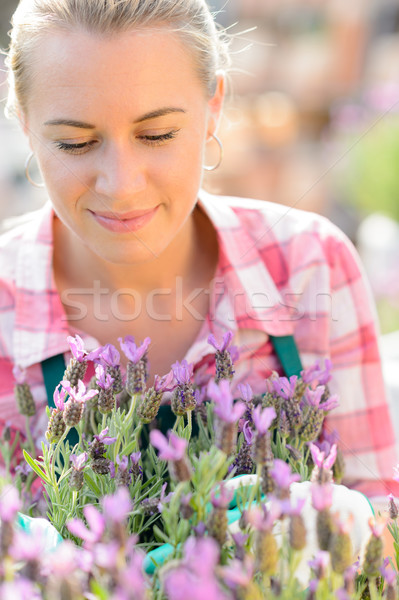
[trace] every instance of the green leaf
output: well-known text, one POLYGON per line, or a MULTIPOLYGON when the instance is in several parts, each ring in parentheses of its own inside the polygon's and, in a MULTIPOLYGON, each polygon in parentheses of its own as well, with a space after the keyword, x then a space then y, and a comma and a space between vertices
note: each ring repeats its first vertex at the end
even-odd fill
POLYGON ((35 460, 27 453, 25 449, 23 449, 23 454, 26 461, 35 473, 45 482, 49 485, 53 485, 51 481, 45 473, 37 464, 35 460))
POLYGON ((92 579, 90 583, 92 591, 95 595, 98 600, 108 600, 109 596, 108 591, 102 587, 100 583, 94 579, 92 579))
POLYGON ((85 469, 84 474, 84 479, 92 491, 93 491, 97 498, 101 498, 102 494, 100 489, 94 480, 85 469))
POLYGON ((136 440, 132 440, 130 443, 121 450, 120 454, 125 455, 130 455, 135 449, 137 445, 137 444, 136 440))
POLYGON ((156 538, 166 543, 170 543, 170 541, 169 536, 168 536, 156 525, 153 526, 153 531, 156 538))

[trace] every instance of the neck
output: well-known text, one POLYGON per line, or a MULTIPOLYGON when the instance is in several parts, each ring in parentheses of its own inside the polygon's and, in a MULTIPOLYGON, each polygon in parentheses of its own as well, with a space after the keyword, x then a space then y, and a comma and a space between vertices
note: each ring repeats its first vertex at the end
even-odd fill
POLYGON ((88 248, 55 217, 54 230, 54 272, 58 289, 65 287, 87 288, 100 285, 111 292, 122 289, 131 288, 144 295, 157 288, 174 289, 179 278, 187 282, 192 281, 194 273, 212 277, 216 265, 217 249, 216 235, 208 219, 199 209, 195 209, 176 237, 160 255, 147 262, 135 264, 116 264, 105 261, 88 248), (209 245, 210 227, 213 233, 214 243, 209 245), (203 247, 205 241, 208 247, 203 247), (68 255, 68 262, 64 259, 68 255))

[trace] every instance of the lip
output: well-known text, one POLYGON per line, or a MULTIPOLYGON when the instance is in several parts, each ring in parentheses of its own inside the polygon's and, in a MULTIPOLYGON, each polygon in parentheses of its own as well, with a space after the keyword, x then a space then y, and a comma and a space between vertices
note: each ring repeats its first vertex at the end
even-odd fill
POLYGON ((97 222, 99 224, 106 229, 115 233, 129 233, 137 231, 149 223, 155 215, 158 209, 158 205, 155 208, 137 211, 132 211, 124 213, 115 213, 99 211, 89 211, 97 222))

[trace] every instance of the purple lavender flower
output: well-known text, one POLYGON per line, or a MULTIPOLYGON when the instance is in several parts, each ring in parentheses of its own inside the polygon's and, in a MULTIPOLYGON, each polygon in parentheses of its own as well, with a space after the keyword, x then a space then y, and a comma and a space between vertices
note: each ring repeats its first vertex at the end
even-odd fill
POLYGON ((229 331, 224 334, 222 343, 218 343, 216 340, 215 336, 211 333, 208 337, 208 343, 213 346, 216 350, 222 353, 223 352, 229 347, 233 338, 233 331, 229 331))
POLYGON ((157 507, 160 514, 163 510, 164 506, 165 505, 170 501, 173 496, 173 492, 169 492, 168 494, 164 493, 166 492, 167 482, 165 482, 162 486, 159 501, 157 507))
POLYGON ((380 571, 384 579, 386 584, 389 586, 393 586, 396 584, 397 574, 392 568, 388 568, 391 566, 390 559, 390 557, 386 557, 383 562, 383 564, 380 569, 380 571))
POLYGON ((254 573, 254 561, 253 557, 246 555, 243 560, 233 559, 228 565, 220 567, 219 571, 225 584, 231 589, 234 590, 241 588, 245 589, 251 584, 254 573))
POLYGON ((188 364, 186 360, 182 360, 180 364, 178 361, 172 365, 172 369, 173 373, 178 385, 182 385, 190 383, 193 375, 193 363, 188 364))
POLYGON ((117 437, 112 437, 108 436, 108 433, 109 429, 107 426, 105 429, 100 432, 100 433, 93 436, 97 442, 107 445, 111 445, 113 443, 117 440, 117 437))
POLYGON ((338 396, 336 395, 329 396, 324 402, 320 402, 325 391, 325 386, 320 385, 313 389, 309 387, 305 389, 304 396, 304 402, 309 406, 328 412, 339 406, 338 396))
POLYGON ((26 383, 26 369, 23 369, 17 365, 14 365, 13 369, 12 370, 13 375, 17 384, 21 385, 25 383, 26 383))
POLYGON ((304 393, 304 403, 309 406, 316 408, 319 408, 320 402, 325 390, 325 386, 320 385, 313 389, 307 387, 304 393))
POLYGON ((176 383, 174 381, 175 375, 172 369, 170 372, 162 377, 155 375, 154 380, 154 388, 156 392, 161 393, 173 391, 176 387, 176 383))
POLYGON ((300 475, 292 473, 290 466, 284 461, 279 459, 275 459, 273 468, 271 469, 270 473, 277 487, 282 490, 289 490, 291 483, 296 482, 300 480, 300 475))
POLYGON ((395 520, 398 518, 399 514, 399 510, 395 500, 395 498, 393 494, 389 494, 388 497, 389 509, 388 507, 389 516, 391 520, 395 520))
POLYGON ((368 521, 369 527, 373 536, 376 538, 381 538, 382 535, 385 528, 386 523, 384 519, 383 521, 377 522, 374 516, 370 517, 368 521))
POLYGON ((120 354, 117 349, 113 345, 108 343, 102 348, 99 354, 98 359, 94 359, 94 362, 99 362, 105 366, 114 368, 120 366, 120 354))
POLYGON ((240 395, 240 398, 245 401, 246 404, 249 404, 252 400, 253 396, 253 392, 251 387, 248 383, 242 384, 244 383, 241 383, 237 385, 237 389, 240 395))
POLYGON ((64 389, 58 390, 58 388, 56 388, 53 395, 54 403, 57 409, 61 412, 63 411, 65 404, 65 400, 67 395, 67 391, 64 389))
POLYGON ((168 432, 168 439, 158 430, 154 430, 150 432, 150 443, 159 450, 159 459, 167 461, 178 461, 183 459, 188 444, 187 440, 179 437, 172 432, 168 432))
POLYGON ((253 441, 254 435, 254 433, 250 425, 249 421, 245 421, 242 431, 244 436, 245 441, 247 445, 251 445, 253 441))
POLYGON ((123 523, 131 511, 132 509, 132 502, 128 491, 125 487, 121 487, 112 495, 103 496, 101 503, 105 519, 110 522, 119 524, 123 523))
POLYGON ((286 400, 292 399, 294 395, 297 381, 298 377, 296 375, 292 375, 288 380, 286 377, 280 377, 276 380, 273 380, 272 382, 274 390, 278 395, 286 400))
POLYGON ((260 404, 253 410, 253 419, 256 430, 260 435, 266 434, 270 427, 273 421, 276 417, 276 412, 274 407, 267 407, 263 409, 260 404))
POLYGON ((221 483, 216 490, 211 490, 211 502, 213 507, 227 509, 230 503, 234 496, 234 490, 227 488, 225 484, 221 483))
POLYGON ((313 365, 305 369, 301 372, 301 376, 304 382, 313 386, 318 384, 322 385, 326 385, 330 380, 332 376, 331 374, 332 364, 331 360, 325 358, 324 363, 324 369, 321 365, 319 360, 313 365))
POLYGON ((85 451, 78 456, 76 455, 70 455, 70 460, 73 464, 73 468, 77 471, 81 471, 83 470, 88 458, 88 455, 85 451))
POLYGON ((324 578, 327 572, 330 562, 330 555, 328 551, 319 550, 316 554, 312 560, 308 561, 308 564, 314 572, 318 580, 324 578))
POLYGON ((44 536, 36 535, 29 535, 24 532, 17 529, 14 533, 12 544, 9 549, 9 554, 17 561, 30 562, 28 561, 36 562, 39 557, 43 555, 46 549, 44 536))
POLYGON ((0 584, 0 597, 4 599, 27 600, 42 600, 43 596, 37 589, 36 584, 27 579, 26 579, 21 576, 11 582, 5 582, 0 584))
POLYGON ((332 486, 328 483, 321 485, 314 483, 311 487, 312 501, 312 505, 316 510, 320 512, 325 510, 331 507, 332 503, 333 490, 332 486))
POLYGON ((83 552, 88 555, 87 551, 77 547, 71 540, 63 540, 63 543, 58 545, 57 547, 45 556, 43 561, 44 571, 46 575, 52 575, 56 577, 65 579, 69 578, 74 571, 81 566, 80 561, 80 556, 83 552))
POLYGON ((229 423, 237 423, 244 413, 246 409, 244 402, 238 402, 234 403, 230 388, 230 384, 228 380, 224 379, 217 385, 212 379, 208 385, 208 395, 215 403, 214 413, 223 421, 229 423))
POLYGON ((118 577, 119 585, 116 589, 114 597, 120 600, 130 600, 132 597, 132 590, 134 590, 134 600, 148 600, 148 583, 144 575, 143 560, 144 562, 144 553, 135 548, 134 550, 129 553, 130 557, 130 560, 128 564, 124 569, 120 571, 118 577))
POLYGON ((246 521, 258 531, 271 532, 275 523, 282 513, 281 503, 275 499, 272 499, 269 506, 263 505, 260 507, 256 507, 252 508, 246 512, 246 521))
POLYGON ((231 381, 234 375, 234 371, 233 364, 235 360, 237 360, 239 355, 236 347, 232 346, 228 349, 231 343, 233 336, 233 332, 229 331, 223 336, 223 342, 218 344, 213 334, 210 334, 207 341, 215 348, 216 352, 215 356, 216 368, 216 377, 215 379, 217 383, 224 379, 231 381))
POLYGON ((110 374, 106 372, 103 365, 99 364, 97 364, 95 369, 96 375, 96 380, 97 384, 101 389, 106 390, 110 389, 114 383, 114 379, 110 374))
POLYGON ((118 338, 121 348, 128 360, 135 364, 139 362, 143 357, 146 353, 151 342, 151 339, 148 337, 145 338, 141 345, 137 346, 135 342, 135 338, 131 335, 127 335, 123 341, 123 338, 118 338))
POLYGON ((130 458, 132 464, 139 464, 139 462, 141 458, 141 452, 139 451, 137 452, 131 453, 130 458))
POLYGON ((69 381, 65 380, 61 382, 61 386, 67 391, 69 395, 75 402, 79 403, 83 403, 92 398, 98 394, 98 390, 86 390, 86 385, 79 379, 77 388, 72 387, 69 381))
POLYGON ((84 362, 87 353, 84 348, 84 343, 80 336, 76 335, 75 337, 69 336, 68 335, 67 340, 70 346, 73 357, 79 362, 84 362))
POLYGON ((314 464, 320 469, 330 470, 335 462, 337 454, 337 446, 335 443, 331 448, 329 453, 326 457, 325 453, 319 449, 315 444, 309 444, 309 446, 314 464))
POLYGON ((77 518, 72 519, 71 521, 67 522, 67 529, 74 535, 82 539, 84 543, 84 547, 88 549, 92 548, 94 544, 100 541, 105 530, 106 521, 97 508, 92 505, 86 505, 83 509, 84 516, 88 524, 87 528, 82 521, 77 518))
POLYGON ((128 462, 129 460, 127 456, 125 455, 122 456, 122 459, 118 454, 116 457, 116 462, 119 468, 119 470, 126 471, 127 471, 128 467, 128 462))
POLYGON ((130 455, 131 467, 130 471, 135 481, 138 477, 142 478, 143 476, 143 470, 141 465, 140 464, 141 456, 141 452, 139 451, 135 452, 130 455))

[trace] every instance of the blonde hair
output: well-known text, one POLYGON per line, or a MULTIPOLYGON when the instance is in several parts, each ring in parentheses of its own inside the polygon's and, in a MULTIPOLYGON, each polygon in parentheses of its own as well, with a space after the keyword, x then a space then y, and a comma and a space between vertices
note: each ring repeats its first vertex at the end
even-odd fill
POLYGON ((30 82, 29 73, 32 66, 30 59, 34 47, 43 33, 55 28, 72 29, 79 28, 91 33, 111 34, 137 28, 165 26, 179 35, 193 55, 198 74, 208 94, 212 96, 215 90, 217 71, 226 71, 230 63, 227 36, 217 26, 205 0, 21 0, 12 18, 11 42, 6 60, 9 78, 9 91, 6 112, 9 116, 18 112, 26 113, 30 82))

